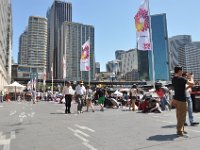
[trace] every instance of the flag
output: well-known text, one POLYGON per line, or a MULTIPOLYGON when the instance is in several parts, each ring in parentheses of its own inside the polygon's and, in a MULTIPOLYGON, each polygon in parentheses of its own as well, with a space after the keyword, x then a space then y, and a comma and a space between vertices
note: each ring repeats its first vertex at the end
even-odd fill
POLYGON ((90 69, 90 40, 87 40, 82 46, 81 54, 80 65, 80 71, 89 71, 90 69))
POLYGON ((67 78, 66 77, 66 60, 64 55, 63 57, 63 79, 67 78))
POLYGON ((46 82, 46 67, 44 65, 43 78, 43 83, 45 86, 46 82))
POLYGON ((146 51, 147 50, 151 50, 151 46, 150 33, 150 24, 149 19, 150 19, 148 7, 148 0, 143 0, 142 4, 141 4, 137 13, 134 18, 135 20, 136 34, 137 42, 137 46, 138 50, 142 50, 146 51))

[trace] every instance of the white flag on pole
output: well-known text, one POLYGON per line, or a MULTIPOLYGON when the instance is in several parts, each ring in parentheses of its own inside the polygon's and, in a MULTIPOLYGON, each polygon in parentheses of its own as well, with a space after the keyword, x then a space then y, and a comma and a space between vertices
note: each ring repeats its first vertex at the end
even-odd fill
POLYGON ((89 71, 90 69, 90 40, 87 40, 82 46, 81 56, 80 63, 80 71, 89 71))
POLYGON ((134 18, 135 20, 136 34, 138 50, 145 50, 143 51, 151 50, 151 46, 150 33, 150 27, 149 16, 150 18, 149 14, 148 5, 148 0, 143 0, 142 4, 141 4, 137 13, 134 18))

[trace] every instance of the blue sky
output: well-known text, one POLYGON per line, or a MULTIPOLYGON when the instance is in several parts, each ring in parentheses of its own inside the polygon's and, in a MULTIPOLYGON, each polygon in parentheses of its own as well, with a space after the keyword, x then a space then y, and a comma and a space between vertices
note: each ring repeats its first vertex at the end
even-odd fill
MULTIPOLYGON (((115 50, 121 49, 128 50, 136 47, 135 29, 134 20, 133 18, 137 11, 142 0, 69 0, 66 2, 71 2, 73 11, 73 22, 77 22, 85 24, 92 25, 95 27, 95 47, 96 61, 100 62, 102 71, 105 71, 105 64, 109 61, 115 59, 115 50)), ((150 11, 152 15, 162 13, 166 13, 167 17, 168 35, 169 37, 177 35, 192 35, 193 41, 200 41, 200 16, 199 18, 200 10, 199 8, 200 4, 200 0, 150 0, 150 11)), ((19 45, 19 36, 25 29, 28 24, 28 17, 32 15, 37 16, 46 17, 46 13, 47 9, 51 6, 54 0, 12 0, 13 18, 13 57, 15 62, 17 62, 18 49, 19 45)))

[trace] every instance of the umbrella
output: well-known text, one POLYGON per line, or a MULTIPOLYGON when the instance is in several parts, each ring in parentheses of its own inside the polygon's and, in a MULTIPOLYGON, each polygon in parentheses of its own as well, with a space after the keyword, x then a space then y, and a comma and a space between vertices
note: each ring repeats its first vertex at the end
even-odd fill
POLYGON ((5 89, 9 92, 14 92, 15 94, 15 101, 16 99, 16 92, 22 92, 25 88, 27 86, 24 86, 15 81, 16 82, 14 82, 11 84, 4 86, 5 89))

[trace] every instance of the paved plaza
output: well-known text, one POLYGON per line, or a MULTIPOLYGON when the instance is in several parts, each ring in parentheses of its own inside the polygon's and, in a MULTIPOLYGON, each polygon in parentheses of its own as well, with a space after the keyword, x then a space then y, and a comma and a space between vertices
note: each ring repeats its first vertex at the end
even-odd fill
MULTIPOLYGON (((157 114, 149 113, 151 114, 144 114, 142 113, 129 111, 125 108, 113 109, 107 109, 103 112, 99 111, 99 107, 95 106, 96 111, 93 113, 91 110, 82 114, 76 114, 76 104, 72 103, 72 114, 64 114, 65 104, 58 104, 51 102, 42 102, 42 101, 35 104, 28 102, 8 102, 0 103, 0 150, 166 150, 180 150, 199 149, 200 143, 200 126, 191 127, 193 126, 186 127, 186 131, 188 132, 188 136, 182 137, 178 137, 176 134, 176 125, 175 110, 167 111, 157 114)), ((195 120, 200 121, 200 113, 194 113, 195 120)))

